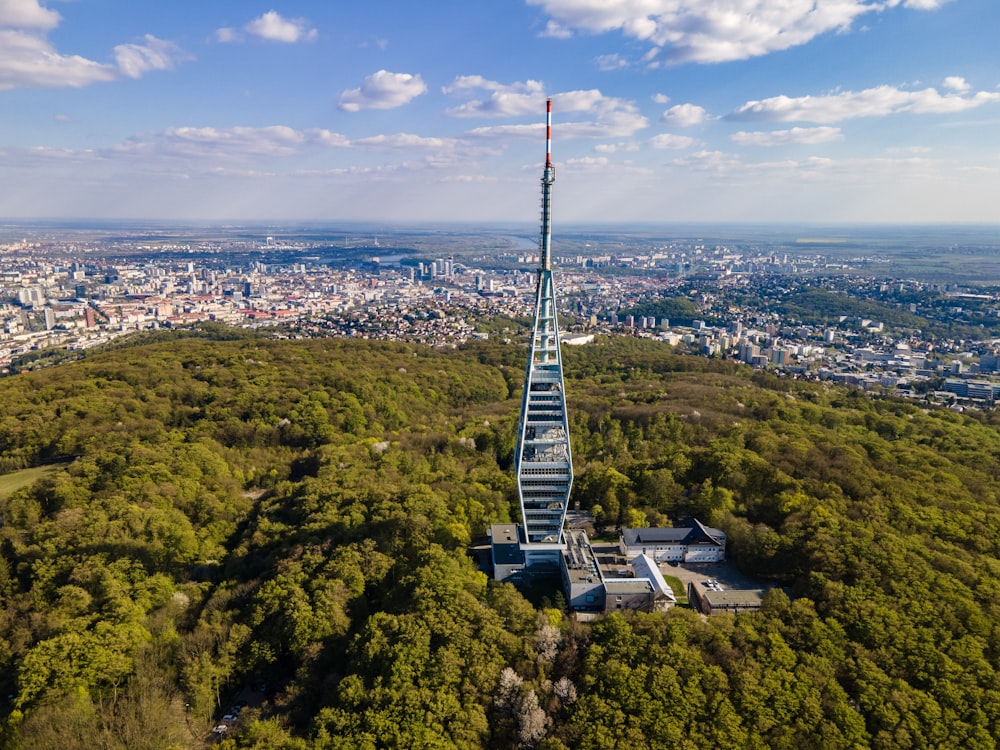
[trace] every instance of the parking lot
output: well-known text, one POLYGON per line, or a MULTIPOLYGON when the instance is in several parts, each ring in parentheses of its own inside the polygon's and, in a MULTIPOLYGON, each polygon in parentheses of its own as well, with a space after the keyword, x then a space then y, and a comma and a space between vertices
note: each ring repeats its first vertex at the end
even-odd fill
MULTIPOLYGON (((740 572, 732 562, 725 561, 714 563, 681 563, 673 564, 662 562, 659 567, 663 575, 675 577, 682 582, 685 596, 689 582, 693 583, 702 590, 708 590, 705 581, 716 581, 721 590, 756 588, 760 587, 760 583, 752 581, 740 572)), ((608 578, 617 578, 628 571, 628 565, 625 558, 621 556, 617 545, 609 543, 593 543, 592 547, 603 574, 608 578)))

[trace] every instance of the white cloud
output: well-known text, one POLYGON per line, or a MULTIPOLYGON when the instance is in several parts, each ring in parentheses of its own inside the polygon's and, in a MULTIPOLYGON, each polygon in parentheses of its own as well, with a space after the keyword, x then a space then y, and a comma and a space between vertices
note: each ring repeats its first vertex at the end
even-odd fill
POLYGON ((504 84, 475 75, 457 77, 451 85, 443 88, 443 93, 457 95, 469 92, 480 91, 488 93, 488 97, 473 99, 457 107, 446 110, 446 114, 455 117, 503 117, 518 116, 543 111, 545 99, 544 87, 540 82, 531 80, 509 84, 504 84))
POLYGON ((266 168, 267 160, 316 160, 323 151, 346 150, 379 152, 385 154, 404 154, 399 164, 377 167, 382 170, 413 169, 434 169, 470 163, 483 156, 497 155, 501 152, 496 146, 473 138, 429 137, 408 133, 382 134, 351 140, 342 134, 324 129, 296 129, 281 124, 263 127, 173 127, 158 133, 135 136, 118 145, 100 152, 102 158, 133 161, 149 169, 151 165, 167 163, 172 165, 188 160, 202 170, 218 169, 222 170, 243 169, 232 164, 251 163, 253 169, 266 168))
POLYGON ((705 109, 697 105, 686 103, 673 106, 664 112, 659 121, 675 127, 688 127, 701 124, 707 119, 707 114, 705 109))
POLYGON ((947 89, 961 93, 968 92, 971 88, 970 84, 962 77, 958 76, 948 76, 943 81, 943 87, 947 89))
POLYGON ((649 139, 649 145, 656 149, 673 149, 678 150, 688 148, 696 144, 696 139, 689 137, 663 133, 655 136, 649 139))
MULTIPOLYGON (((553 94, 554 137, 558 140, 578 138, 628 138, 649 125, 647 120, 630 101, 604 96, 598 89, 565 92, 553 94), (564 120, 563 117, 581 114, 591 117, 586 120, 564 120)), ((497 126, 475 128, 467 133, 467 137, 483 139, 537 138, 544 133, 544 124, 538 119, 534 124, 497 126)), ((540 92, 529 108, 525 102, 523 113, 539 118, 544 111, 545 95, 540 92)))
POLYGON ((553 20, 549 20, 544 30, 539 35, 540 37, 545 38, 567 39, 572 37, 572 31, 566 27, 553 20))
POLYGON ((726 117, 731 120, 784 122, 801 121, 821 123, 832 123, 859 117, 883 116, 903 112, 923 114, 937 114, 961 112, 1000 100, 1000 93, 982 91, 970 96, 955 94, 940 94, 934 87, 917 91, 907 91, 889 86, 880 86, 857 92, 848 91, 822 96, 790 97, 783 95, 762 100, 748 102, 726 117))
POLYGON ((664 94, 660 93, 656 93, 651 97, 653 102, 659 104, 664 105, 670 102, 670 97, 664 94))
POLYGON ((144 39, 145 44, 123 44, 115 47, 115 55, 118 68, 122 74, 131 78, 138 78, 147 72, 155 70, 172 70, 177 62, 189 58, 176 44, 147 34, 144 39))
POLYGON ((682 157, 674 161, 675 165, 687 167, 699 171, 707 171, 721 174, 740 167, 742 164, 738 158, 720 151, 714 151, 702 150, 682 157))
POLYGON ((913 9, 928 10, 939 7, 945 0, 849 0, 635 0, 526 0, 530 4, 540 6, 560 28, 574 29, 590 33, 618 32, 651 45, 650 63, 661 60, 667 64, 687 62, 712 63, 746 59, 804 44, 823 33, 848 30, 857 17, 900 5, 913 9))
POLYGON ((329 147, 341 148, 350 146, 350 140, 344 135, 325 129, 312 129, 307 132, 310 141, 318 145, 329 147))
POLYGON ((118 75, 117 69, 113 66, 96 62, 76 55, 60 55, 44 37, 16 30, 0 29, 0 90, 24 87, 81 87, 97 82, 114 80, 118 75))
POLYGON ((599 144, 594 147, 594 151, 598 153, 603 153, 610 154, 620 152, 633 152, 639 150, 639 144, 635 142, 632 141, 628 142, 622 142, 611 144, 599 144))
POLYGON ((307 148, 342 148, 350 146, 351 142, 343 135, 323 129, 298 130, 285 126, 276 125, 263 127, 250 127, 240 126, 225 128, 203 127, 173 127, 155 135, 133 137, 107 151, 108 155, 126 156, 184 158, 202 160, 257 160, 270 157, 289 157, 300 153, 307 148))
POLYGON ((801 144, 812 145, 829 142, 843 140, 843 134, 839 128, 827 126, 807 128, 797 127, 787 130, 747 132, 743 130, 732 135, 731 140, 741 145, 764 146, 774 146, 794 144, 801 144))
POLYGON ((215 35, 217 41, 221 43, 227 43, 239 41, 240 37, 236 29, 229 27, 224 27, 216 30, 215 35))
POLYGON ((123 76, 137 78, 149 71, 171 69, 178 62, 188 57, 177 45, 147 34, 142 43, 117 45, 114 49, 116 64, 101 63, 78 55, 65 55, 56 50, 47 38, 46 33, 57 26, 61 19, 60 15, 39 5, 38 0, 0 0, 0 90, 24 87, 54 88, 59 87, 82 87, 98 82, 112 81, 123 76))
MULTIPOLYGON (((513 125, 474 129, 469 135, 479 138, 533 137, 544 127, 540 121, 547 96, 542 82, 532 80, 504 84, 473 75, 460 77, 443 89, 444 93, 456 95, 472 92, 488 92, 488 97, 479 96, 445 112, 453 117, 500 117, 531 116, 537 119, 535 125, 513 125)), ((594 138, 631 137, 634 133, 648 125, 648 121, 631 102, 603 95, 599 89, 588 89, 551 94, 556 129, 561 138, 594 138), (590 121, 564 121, 565 116, 580 113, 592 116, 590 121)))
POLYGON ((629 64, 628 61, 617 53, 602 55, 595 58, 595 63, 598 69, 603 72, 609 72, 626 68, 629 64))
POLYGON ((73 163, 78 164, 98 162, 101 158, 95 151, 88 149, 75 150, 71 149, 39 146, 15 149, 0 152, 5 167, 31 167, 56 163, 73 163))
POLYGON ((177 156, 209 156, 225 158, 237 158, 251 156, 287 156, 293 154, 305 141, 304 135, 298 131, 284 126, 271 126, 262 128, 240 127, 223 128, 205 127, 183 127, 169 128, 152 141, 139 139, 132 139, 119 148, 125 152, 147 153, 154 150, 162 154, 177 156))
POLYGON ((276 12, 272 10, 249 22, 244 28, 247 34, 266 40, 287 43, 295 43, 301 41, 314 41, 319 34, 316 29, 308 27, 308 23, 303 19, 286 19, 276 12))
POLYGON ((355 112, 365 109, 391 109, 405 105, 417 96, 426 92, 427 87, 419 74, 392 73, 383 69, 365 78, 361 87, 344 91, 340 96, 339 105, 343 111, 355 112))
POLYGON ((405 133, 389 135, 378 135, 354 140, 354 145, 363 146, 373 146, 390 149, 399 150, 424 149, 437 149, 447 146, 454 146, 454 139, 450 139, 431 137, 426 137, 405 133))
POLYGON ((580 112, 592 115, 593 119, 589 121, 574 121, 564 122, 557 120, 554 126, 559 138, 629 138, 648 126, 649 122, 631 102, 612 97, 605 97, 598 90, 568 92, 553 95, 553 112, 580 112))
POLYGON ((507 125, 480 127, 465 132, 464 137, 474 139, 505 140, 513 138, 520 139, 531 139, 536 140, 540 137, 544 138, 545 125, 541 123, 534 124, 507 125))
MULTIPOLYGON (((903 7, 920 10, 936 10, 951 0, 904 0, 903 7)), ((898 0, 888 0, 887 6, 894 7, 900 4, 898 0)))
POLYGON ((54 28, 59 24, 61 17, 57 12, 40 6, 37 0, 0 0, 0 27, 20 29, 35 29, 48 30, 54 28))

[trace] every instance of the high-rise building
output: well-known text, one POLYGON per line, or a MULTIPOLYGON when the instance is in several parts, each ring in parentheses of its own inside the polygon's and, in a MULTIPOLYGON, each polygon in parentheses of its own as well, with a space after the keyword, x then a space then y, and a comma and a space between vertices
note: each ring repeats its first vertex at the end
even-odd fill
POLYGON ((525 380, 515 456, 515 469, 524 530, 522 549, 527 567, 548 562, 558 564, 564 545, 564 526, 573 479, 569 434, 558 326, 556 296, 551 263, 551 189, 556 175, 551 160, 551 99, 547 104, 546 160, 542 178, 541 256, 536 282, 536 306, 525 380))

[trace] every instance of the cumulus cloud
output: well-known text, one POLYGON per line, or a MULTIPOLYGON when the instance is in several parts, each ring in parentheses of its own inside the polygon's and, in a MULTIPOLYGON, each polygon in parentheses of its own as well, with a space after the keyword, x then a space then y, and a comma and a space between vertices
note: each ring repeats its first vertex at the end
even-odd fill
POLYGON ((0 90, 24 87, 80 87, 103 81, 111 81, 118 77, 118 71, 114 66, 97 62, 75 55, 61 55, 45 38, 31 33, 8 29, 0 29, 0 90))
MULTIPOLYGON (((559 138, 582 138, 629 137, 649 124, 630 101, 606 96, 598 89, 585 89, 552 94, 553 110, 556 115, 559 138), (563 118, 586 114, 591 119, 567 121, 563 118)), ((542 82, 531 80, 506 84, 473 75, 460 77, 442 90, 447 94, 472 97, 466 102, 445 112, 454 117, 493 117, 538 116, 543 113, 547 96, 542 82)), ((531 125, 511 125, 471 130, 472 137, 533 137, 543 126, 539 123, 531 125)))
POLYGON ((557 27, 591 33, 618 32, 651 45, 650 62, 672 64, 687 62, 711 63, 746 59, 804 44, 823 33, 848 30, 856 19, 866 14, 898 6, 928 11, 942 5, 946 0, 765 0, 717 0, 699 2, 681 0, 526 0, 529 4, 540 6, 557 27))
POLYGON ((83 87, 94 83, 110 81, 126 76, 136 78, 151 70, 166 70, 187 57, 176 44, 147 35, 142 43, 117 45, 114 50, 116 64, 98 62, 78 55, 61 54, 49 41, 46 34, 57 26, 61 19, 59 14, 39 5, 38 0, 0 0, 0 90, 27 87, 51 88, 60 87, 83 87))
POLYGON ((534 80, 504 84, 477 75, 459 76, 452 84, 443 88, 443 93, 453 95, 463 95, 471 92, 476 97, 459 106, 446 110, 446 114, 455 117, 503 117, 518 116, 542 111, 546 97, 542 83, 534 80))
POLYGON ((807 128, 796 127, 787 130, 747 132, 743 130, 732 135, 731 140, 742 145, 763 146, 774 146, 794 144, 801 144, 812 145, 834 141, 843 140, 843 134, 839 128, 827 126, 807 128))
POLYGON ((654 148, 662 150, 667 149, 679 150, 691 147, 697 143, 695 139, 690 137, 664 133, 655 136, 649 139, 649 145, 654 148))
POLYGON ((61 16, 55 11, 40 6, 37 0, 0 0, 0 27, 20 29, 35 29, 48 30, 56 27, 61 20, 61 16))
POLYGON ((697 105, 687 103, 673 106, 664 112, 659 121, 675 127, 688 127, 701 124, 707 119, 707 113, 705 109, 697 105))
POLYGON ((947 89, 961 93, 967 92, 972 89, 970 85, 963 77, 957 76, 949 76, 944 79, 942 86, 947 89))
MULTIPOLYGON (((304 19, 286 19, 275 11, 271 10, 252 20, 244 27, 244 31, 249 35, 265 40, 286 43, 296 43, 302 41, 314 41, 318 35, 317 29, 309 27, 308 22, 304 19)), ((230 29, 220 29, 217 33, 217 38, 221 41, 235 41, 237 37, 230 29)))
POLYGON ((557 121, 559 138, 629 138, 648 126, 649 120, 641 114, 635 105, 627 100, 603 95, 598 89, 558 93, 552 96, 554 111, 559 113, 584 114, 592 119, 586 120, 557 121))
POLYGON ((343 111, 355 112, 365 109, 393 109, 404 105, 427 91, 427 87, 420 75, 390 72, 385 70, 381 70, 365 78, 361 87, 344 91, 339 98, 339 106, 343 111))
POLYGON ((672 134, 662 133, 653 137, 648 140, 648 144, 653 148, 659 150, 682 150, 693 146, 698 143, 694 138, 672 134))
MULTIPOLYGON (((555 127, 558 139, 585 138, 629 138, 649 124, 633 103, 622 99, 606 96, 596 89, 552 93, 555 127), (572 119, 582 115, 587 119, 572 119)), ((457 79, 456 83, 446 89, 449 94, 475 88, 496 89, 503 95, 484 100, 476 99, 448 112, 459 116, 530 115, 536 118, 544 111, 545 92, 541 84, 533 81, 506 86, 474 76, 457 79)), ((482 139, 537 138, 544 130, 544 125, 537 121, 533 124, 484 127, 476 128, 466 133, 469 137, 482 139)))
POLYGON ((923 114, 940 114, 961 112, 1000 100, 1000 93, 982 91, 968 97, 958 93, 941 95, 934 87, 916 91, 908 91, 890 86, 880 86, 857 92, 848 91, 822 96, 789 97, 784 95, 746 103, 726 117, 738 121, 804 122, 831 123, 861 117, 883 116, 903 112, 923 114))

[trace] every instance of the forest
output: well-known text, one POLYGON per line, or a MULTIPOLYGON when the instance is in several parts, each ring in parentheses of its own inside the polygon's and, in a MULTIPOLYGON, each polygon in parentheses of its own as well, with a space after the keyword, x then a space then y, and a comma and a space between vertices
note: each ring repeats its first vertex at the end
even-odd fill
POLYGON ((677 354, 660 342, 610 337, 564 351, 576 481, 573 496, 611 536, 620 524, 665 525, 693 516, 726 530, 730 556, 748 574, 777 584, 760 612, 705 618, 681 606, 662 614, 617 614, 588 623, 574 621, 558 595, 531 598, 479 571, 468 550, 493 522, 517 520, 512 458, 526 348, 483 341, 453 349, 357 340, 291 341, 218 331, 155 334, 61 365, 0 379, 0 746, 3 750, 191 748, 317 750, 340 748, 628 748, 996 748, 1000 729, 1000 421, 993 411, 966 414, 820 383, 797 381, 727 362, 677 354), (219 717, 236 701, 248 703, 228 737, 210 734, 219 717))

